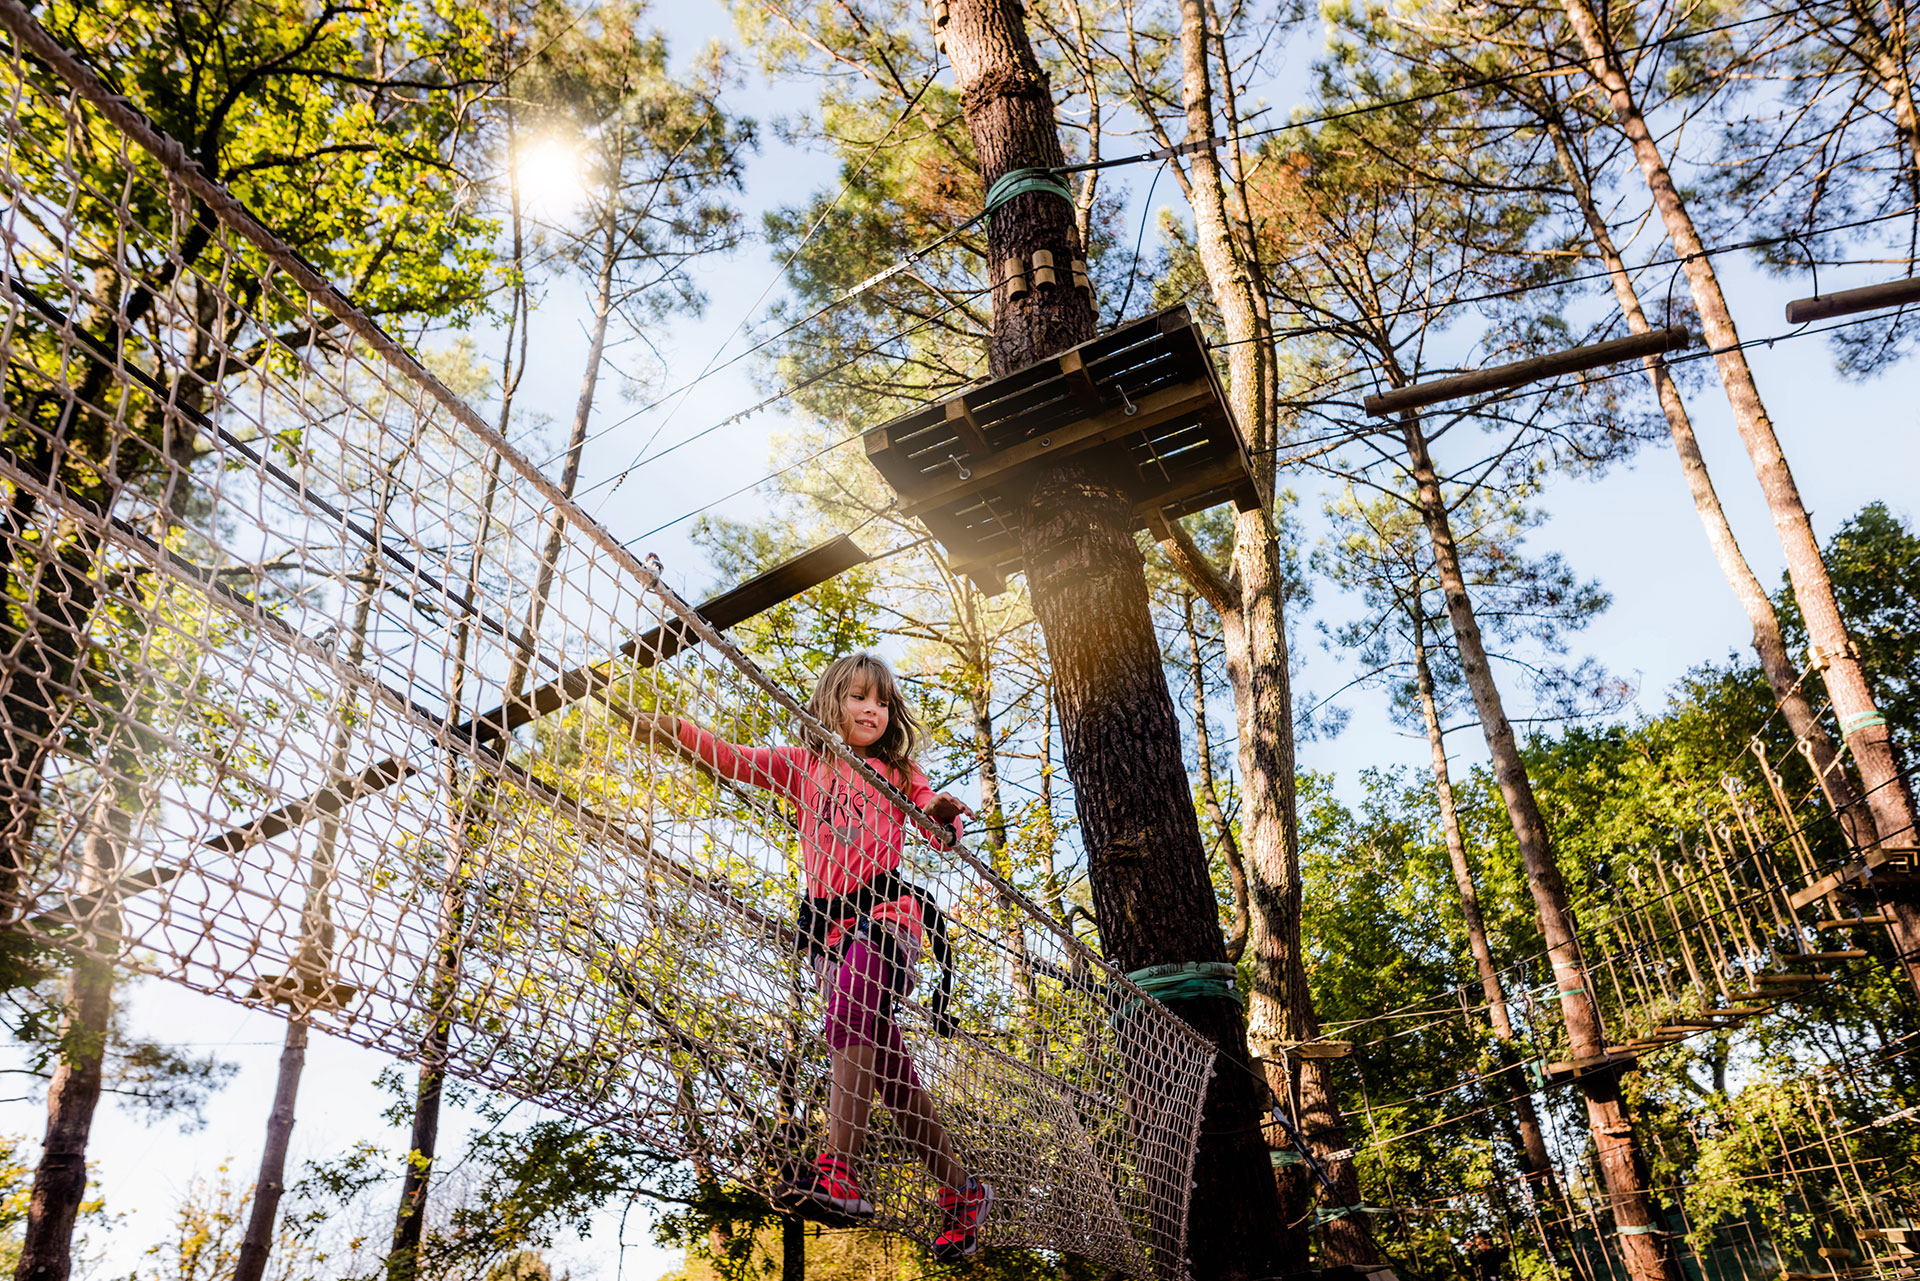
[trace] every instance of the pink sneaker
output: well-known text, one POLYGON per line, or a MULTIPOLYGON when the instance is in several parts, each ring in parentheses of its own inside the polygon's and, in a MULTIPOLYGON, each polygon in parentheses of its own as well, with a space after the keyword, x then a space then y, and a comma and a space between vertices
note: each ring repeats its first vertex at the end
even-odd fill
POLYGON ((933 1249, 934 1261, 941 1263, 953 1263, 973 1255, 979 1249, 978 1230, 986 1218, 993 1199, 993 1191, 990 1185, 970 1176, 964 1190, 958 1191, 943 1187, 938 1193, 938 1204, 945 1218, 945 1228, 935 1241, 933 1249))
POLYGON ((838 1156, 830 1153, 823 1153, 818 1156, 810 1173, 788 1182, 784 1190, 846 1215, 868 1217, 875 1213, 875 1208, 865 1197, 854 1176, 850 1164, 838 1156))

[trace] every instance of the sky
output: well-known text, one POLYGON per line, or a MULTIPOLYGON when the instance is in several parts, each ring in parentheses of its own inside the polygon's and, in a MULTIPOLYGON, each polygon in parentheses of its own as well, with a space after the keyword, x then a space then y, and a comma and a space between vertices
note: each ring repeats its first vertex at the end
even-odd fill
MULTIPOLYGON (((1549 520, 1531 538, 1534 549, 1560 551, 1579 573, 1607 587, 1615 601, 1575 642, 1640 691, 1628 715, 1659 709, 1671 684, 1693 665, 1745 650, 1747 624, 1710 555, 1670 449, 1652 446, 1599 479, 1557 483, 1543 499, 1549 520)), ((187 1134, 166 1123, 151 1127, 110 1100, 95 1125, 94 1168, 114 1223, 91 1229, 98 1276, 122 1276, 139 1267, 187 1188, 229 1165, 237 1182, 250 1181, 272 1089, 283 1026, 276 1018, 149 981, 131 991, 126 1009, 135 1032, 234 1062, 238 1075, 209 1105, 204 1128, 187 1134)), ((1866 502, 1880 500, 1911 517, 1911 478, 1920 473, 1920 410, 1907 368, 1865 383, 1836 375, 1823 342, 1789 340, 1749 352, 1762 390, 1822 538, 1866 502)), ((791 423, 776 409, 714 434, 631 476, 612 500, 602 488, 586 504, 625 539, 721 498, 777 463, 772 442, 791 423)), ((333 1155, 362 1140, 397 1149, 404 1137, 377 1119, 393 1099, 375 1083, 387 1060, 359 1047, 320 1035, 313 1038, 293 1150, 296 1161, 333 1155)), ((746 345, 741 333, 780 292, 776 267, 763 244, 751 243, 737 254, 697 268, 711 302, 705 315, 658 335, 677 384, 746 345)), ((1689 395, 1697 430, 1737 533, 1763 582, 1777 583, 1783 562, 1756 484, 1714 381, 1689 395)), ((626 465, 646 438, 674 441, 753 403, 762 394, 745 363, 664 407, 610 432, 587 451, 585 487, 626 465)), ((1339 698, 1350 717, 1344 732, 1303 745, 1301 766, 1331 773, 1347 788, 1366 766, 1424 765, 1427 747, 1390 724, 1382 695, 1362 688, 1339 698)), ((586 344, 584 300, 576 290, 550 290, 534 319, 534 350, 521 401, 563 421, 573 405, 586 344)), ((576 1275, 651 1281, 679 1262, 649 1243, 643 1207, 621 1228, 615 1208, 585 1240, 563 1239, 553 1257, 576 1275)), ((748 171, 744 205, 751 219, 770 204, 797 201, 833 172, 820 158, 783 144, 769 127, 748 171)), ((1784 333, 1783 303, 1811 291, 1804 281, 1773 279, 1735 258, 1722 259, 1723 283, 1744 336, 1784 333)), ((1356 674, 1342 656, 1322 646, 1313 624, 1348 617, 1355 605, 1322 584, 1308 616, 1292 620, 1301 689, 1330 694, 1356 674)), ((695 600, 719 587, 681 522, 636 546, 663 558, 670 583, 695 600)), ((726 12, 702 0, 655 13, 682 59, 706 39, 732 40, 726 12)), ((767 119, 805 106, 809 86, 769 83, 746 69, 733 109, 767 119)), ((1294 40, 1267 93, 1282 111, 1297 102, 1312 37, 1294 40)), ((0 1132, 37 1138, 45 1119, 40 1099, 29 1089, 0 1105, 0 1132)), ((1151 168, 1119 174, 1129 191, 1126 226, 1138 225, 1151 168)), ((1306 475, 1282 479, 1301 490, 1303 527, 1318 532, 1316 480, 1306 475)), ((765 494, 755 491, 719 504, 717 512, 745 519, 765 511, 765 494)), ((1828 291, 1876 279, 1874 269, 1822 272, 1828 291)), ((1482 759, 1470 732, 1451 740, 1460 766, 1482 759)), ((603 396, 596 430, 637 407, 603 396)), ((385 1193, 370 1228, 384 1235, 393 1197, 385 1193)), ((1152 210, 1177 207, 1172 183, 1161 183, 1152 210)), ((472 1118, 456 1112, 449 1149, 472 1118)))

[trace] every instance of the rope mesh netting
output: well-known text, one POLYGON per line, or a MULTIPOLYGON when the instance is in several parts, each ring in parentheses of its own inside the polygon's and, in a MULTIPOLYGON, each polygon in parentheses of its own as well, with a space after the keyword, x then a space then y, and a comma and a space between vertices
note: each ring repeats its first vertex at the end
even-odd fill
MULTIPOLYGON (((0 897, 19 929, 204 991, 308 1020, 316 1027, 640 1139, 765 1193, 819 1150, 826 1090, 821 1001, 791 925, 800 852, 792 811, 750 775, 727 781, 635 731, 635 715, 665 710, 750 747, 820 741, 821 726, 478 418, 9 1, 2 0, 6 267, 0 460, 5 830, 0 832, 0 897)), ((997 1186, 986 1243, 1066 1250, 1134 1275, 1177 1276, 1209 1047, 967 851, 935 844, 909 826, 904 867, 952 920, 957 1036, 937 1036, 921 988, 897 998, 896 1019, 964 1164, 997 1186)), ((940 1228, 924 1166, 884 1118, 869 1145, 867 1175, 881 1225, 927 1242, 940 1228)), ((816 767, 904 800, 835 740, 820 747, 816 767)))

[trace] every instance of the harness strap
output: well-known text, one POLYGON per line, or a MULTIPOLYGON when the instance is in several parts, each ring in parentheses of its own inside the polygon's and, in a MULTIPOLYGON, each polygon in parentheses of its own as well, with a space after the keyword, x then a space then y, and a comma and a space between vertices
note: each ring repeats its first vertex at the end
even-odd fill
MULTIPOLYGON (((949 1011, 954 975, 947 918, 927 889, 904 880, 894 868, 878 873, 863 884, 843 894, 806 897, 801 900, 796 923, 800 949, 809 957, 829 953, 827 939, 833 927, 853 920, 856 930, 869 925, 874 907, 909 896, 917 901, 932 956, 940 971, 940 980, 929 1006, 936 1035, 950 1038, 958 1029, 949 1011)), ((897 963, 897 957, 888 956, 889 964, 897 963)))

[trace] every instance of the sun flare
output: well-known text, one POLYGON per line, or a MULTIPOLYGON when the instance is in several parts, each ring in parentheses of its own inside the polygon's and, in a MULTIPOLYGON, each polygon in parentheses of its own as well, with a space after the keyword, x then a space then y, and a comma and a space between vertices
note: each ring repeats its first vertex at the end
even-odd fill
POLYGON ((541 221, 558 221, 574 213, 586 200, 582 158, 577 146, 554 137, 529 141, 519 149, 515 161, 515 172, 522 209, 530 216, 541 221))

